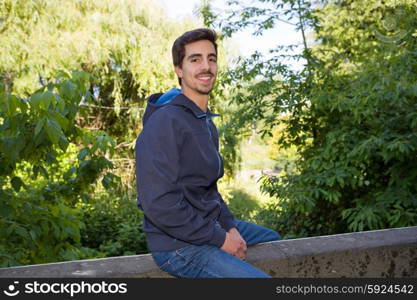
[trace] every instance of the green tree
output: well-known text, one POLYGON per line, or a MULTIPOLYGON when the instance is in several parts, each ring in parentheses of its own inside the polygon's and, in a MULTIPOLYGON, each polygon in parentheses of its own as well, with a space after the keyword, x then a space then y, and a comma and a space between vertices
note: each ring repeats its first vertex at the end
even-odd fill
POLYGON ((65 260, 95 256, 118 255, 144 251, 146 247, 140 227, 141 215, 134 205, 136 194, 134 183, 133 141, 141 129, 141 119, 146 97, 151 93, 164 91, 177 84, 169 53, 173 40, 183 32, 196 25, 191 21, 168 20, 160 8, 145 0, 84 0, 80 1, 28 0, 23 1, 5 0, 0 2, 0 41, 2 45, 0 59, 0 211, 1 217, 0 264, 4 266, 65 260), (108 229, 100 236, 92 225, 102 228, 110 206, 115 209, 111 213, 113 227, 108 229), (127 214, 130 209, 135 209, 128 218, 127 214), (121 177, 123 185, 118 184, 121 177))
POLYGON ((152 93, 165 91, 177 84, 170 56, 171 46, 175 38, 195 24, 190 19, 179 22, 169 19, 157 5, 145 0, 61 0, 27 0, 23 1, 5 0, 0 2, 0 40, 2 47, 0 58, 0 79, 9 91, 22 97, 26 97, 43 85, 51 81, 58 70, 69 72, 73 70, 82 70, 92 75, 90 91, 93 96, 92 103, 83 103, 85 114, 77 115, 77 124, 81 127, 96 130, 103 130, 116 141, 117 147, 115 157, 119 175, 123 175, 123 182, 130 185, 133 180, 132 176, 124 176, 133 173, 132 164, 134 141, 141 128, 141 119, 145 104, 145 98, 152 93))
POLYGON ((79 214, 74 205, 87 198, 97 180, 103 176, 103 184, 108 187, 116 184, 116 176, 106 172, 114 167, 107 158, 112 154, 114 142, 103 132, 90 132, 75 126, 75 120, 81 99, 88 99, 89 77, 87 73, 77 72, 70 76, 62 73, 55 84, 51 83, 35 92, 28 98, 21 98, 7 92, 4 85, 0 85, 0 226, 0 265, 4 266, 74 259, 88 255, 89 251, 80 246, 80 229, 84 226, 79 214), (77 152, 76 145, 84 145, 77 152))
MULTIPOLYGON (((262 131, 269 135, 273 127, 283 121, 286 129, 278 142, 283 147, 296 146, 300 157, 296 165, 296 172, 277 177, 264 177, 263 189, 278 199, 279 203, 270 206, 270 212, 263 213, 269 218, 274 217, 274 226, 288 237, 325 234, 370 229, 415 225, 417 221, 416 177, 417 173, 416 154, 417 150, 416 137, 416 74, 417 70, 416 41, 416 2, 409 0, 398 1, 364 0, 347 1, 318 1, 313 4, 308 1, 260 1, 253 7, 246 6, 232 10, 231 14, 218 20, 207 5, 203 11, 207 24, 216 24, 221 27, 226 37, 248 25, 255 26, 258 35, 281 20, 294 23, 302 38, 303 53, 295 58, 304 58, 305 68, 297 73, 284 63, 285 53, 278 50, 288 50, 280 46, 273 51, 276 55, 266 61, 258 52, 248 59, 242 59, 239 68, 230 71, 230 82, 236 87, 234 101, 239 104, 243 113, 238 117, 238 121, 262 120, 267 125, 262 131), (314 41, 308 42, 306 33, 310 29, 314 34, 314 41)), ((229 1, 231 6, 238 5, 238 1, 229 1)))

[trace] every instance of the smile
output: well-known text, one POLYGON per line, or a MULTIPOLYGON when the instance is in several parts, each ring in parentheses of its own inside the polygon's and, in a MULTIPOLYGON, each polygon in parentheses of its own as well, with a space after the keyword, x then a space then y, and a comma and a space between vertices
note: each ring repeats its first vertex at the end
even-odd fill
POLYGON ((212 75, 206 75, 206 74, 203 76, 197 76, 197 79, 206 83, 209 83, 213 77, 212 75))

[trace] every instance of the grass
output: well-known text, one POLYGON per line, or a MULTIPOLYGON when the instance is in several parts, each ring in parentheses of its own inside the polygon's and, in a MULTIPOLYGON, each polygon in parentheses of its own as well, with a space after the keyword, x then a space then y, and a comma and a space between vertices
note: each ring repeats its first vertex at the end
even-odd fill
POLYGON ((275 200, 268 195, 261 192, 259 179, 263 171, 269 170, 273 170, 276 163, 277 162, 267 156, 269 147, 267 143, 255 135, 241 143, 241 169, 234 178, 228 181, 225 179, 219 180, 219 191, 237 218, 248 220, 253 220, 254 215, 267 203, 275 200))
POLYGON ((242 142, 241 148, 242 162, 241 168, 243 171, 248 170, 269 170, 273 169, 276 162, 269 157, 268 153, 269 149, 268 148, 268 144, 257 136, 253 136, 247 140, 242 142))

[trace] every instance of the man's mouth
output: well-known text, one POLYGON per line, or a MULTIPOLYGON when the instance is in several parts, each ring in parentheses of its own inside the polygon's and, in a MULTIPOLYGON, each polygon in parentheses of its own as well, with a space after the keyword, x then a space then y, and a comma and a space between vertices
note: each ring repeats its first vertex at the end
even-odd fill
POLYGON ((205 82, 209 82, 212 79, 213 75, 211 74, 202 74, 204 75, 199 75, 198 74, 197 79, 201 80, 205 82))

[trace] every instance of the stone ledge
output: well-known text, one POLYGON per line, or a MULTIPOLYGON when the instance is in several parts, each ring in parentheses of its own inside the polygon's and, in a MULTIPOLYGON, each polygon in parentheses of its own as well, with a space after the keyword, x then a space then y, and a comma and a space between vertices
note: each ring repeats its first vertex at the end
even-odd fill
MULTIPOLYGON (((399 228, 324 236, 278 241, 259 244, 248 249, 247 261, 268 273, 273 277, 307 277, 311 278, 366 277, 380 278, 387 277, 417 277, 417 226, 399 228)), ((86 278, 145 277, 171 277, 156 266, 149 254, 137 255, 73 261, 5 268, 0 268, 0 277, 17 278, 31 277, 38 278, 49 278, 82 277, 86 278)))

